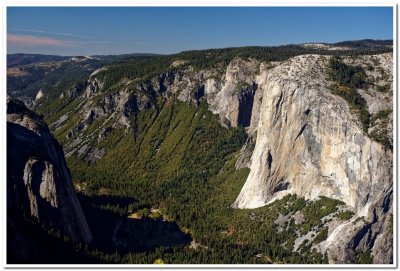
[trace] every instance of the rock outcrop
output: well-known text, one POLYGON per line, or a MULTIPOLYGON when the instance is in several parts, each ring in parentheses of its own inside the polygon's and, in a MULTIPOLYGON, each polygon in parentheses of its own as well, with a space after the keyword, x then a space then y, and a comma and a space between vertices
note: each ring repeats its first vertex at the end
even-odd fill
POLYGON ((227 66, 224 79, 222 82, 213 78, 208 79, 205 83, 205 92, 210 111, 219 115, 222 123, 228 124, 232 127, 237 127, 239 126, 246 127, 250 126, 254 100, 254 97, 258 87, 255 76, 259 62, 251 59, 246 61, 241 59, 235 59, 227 66))
POLYGON ((70 127, 66 135, 66 140, 63 145, 67 158, 76 153, 85 160, 94 163, 102 156, 91 154, 103 152, 89 147, 89 143, 95 139, 101 140, 108 135, 101 132, 109 126, 113 128, 135 129, 135 124, 131 121, 139 111, 156 108, 157 97, 175 95, 178 100, 197 107, 201 101, 206 101, 211 112, 219 115, 221 124, 225 127, 248 127, 253 133, 258 120, 262 96, 258 86, 258 81, 265 72, 266 66, 253 59, 244 60, 237 58, 226 67, 226 71, 223 75, 219 69, 215 69, 195 71, 189 66, 177 71, 162 73, 148 80, 141 81, 136 78, 123 78, 112 90, 106 89, 104 79, 100 74, 105 68, 100 69, 92 74, 86 83, 85 93, 77 98, 80 102, 74 112, 67 112, 71 115, 74 114, 78 115, 78 120, 71 125, 62 118, 51 124, 52 129, 62 129, 64 124, 70 127), (85 134, 85 131, 97 121, 101 120, 96 123, 97 127, 93 129, 91 133, 85 134))
MULTIPOLYGON (((327 87, 328 83, 325 78, 327 59, 315 54, 295 57, 264 74, 264 78, 259 80, 263 95, 257 131, 257 139, 251 160, 250 173, 246 182, 233 206, 237 208, 257 208, 292 192, 310 199, 325 196, 341 200, 354 209, 358 216, 364 216, 368 222, 366 227, 357 224, 341 225, 334 231, 334 235, 341 238, 331 238, 332 242, 327 250, 330 262, 347 263, 351 257, 346 251, 354 251, 362 247, 372 249, 374 255, 378 255, 384 242, 374 243, 378 235, 385 235, 384 225, 389 214, 392 198, 392 152, 372 140, 363 132, 356 115, 352 114, 347 102, 338 96, 332 95, 327 87), (339 247, 346 248, 339 253, 339 247), (342 255, 333 257, 337 252, 342 255)), ((381 257, 375 257, 374 262, 387 262, 381 257)))
POLYGON ((28 109, 20 101, 8 98, 7 104, 7 219, 10 223, 17 217, 25 217, 54 230, 64 236, 68 236, 73 243, 91 241, 92 236, 72 183, 70 172, 66 164, 62 148, 54 138, 46 124, 41 117, 28 109))

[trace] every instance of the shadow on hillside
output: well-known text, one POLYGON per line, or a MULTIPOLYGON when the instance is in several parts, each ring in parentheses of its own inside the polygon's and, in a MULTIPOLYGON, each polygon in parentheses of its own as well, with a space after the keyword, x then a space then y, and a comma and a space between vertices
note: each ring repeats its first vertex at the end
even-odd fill
POLYGON ((80 194, 78 196, 87 219, 88 223, 93 235, 93 240, 90 246, 101 250, 108 253, 112 253, 116 251, 120 253, 148 251, 161 246, 172 246, 184 244, 189 244, 191 241, 191 237, 183 233, 175 222, 165 221, 158 219, 133 219, 127 218, 127 213, 120 211, 127 208, 129 204, 137 203, 136 199, 126 197, 104 196, 87 196, 80 194))
POLYGON ((100 205, 108 205, 116 206, 118 205, 120 209, 129 208, 127 207, 131 204, 137 203, 137 200, 133 198, 120 196, 102 195, 90 196, 81 194, 77 194, 80 201, 87 204, 99 206, 100 205))

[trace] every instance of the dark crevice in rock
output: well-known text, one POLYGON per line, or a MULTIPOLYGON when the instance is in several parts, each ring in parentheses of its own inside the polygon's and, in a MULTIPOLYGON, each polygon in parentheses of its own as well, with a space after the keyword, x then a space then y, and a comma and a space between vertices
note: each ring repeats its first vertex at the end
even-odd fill
POLYGON ((276 194, 275 193, 289 189, 290 184, 287 182, 280 182, 273 190, 272 194, 276 194))
POLYGON ((138 110, 138 106, 137 97, 134 95, 130 95, 128 99, 128 100, 124 106, 124 113, 127 115, 131 113, 139 111, 138 110))
POLYGON ((294 141, 295 141, 302 135, 304 131, 307 126, 307 124, 304 124, 297 135, 294 141))
POLYGON ((357 233, 354 237, 352 241, 349 245, 353 250, 354 250, 361 245, 361 242, 365 243, 367 245, 371 243, 372 234, 371 229, 371 224, 365 224, 357 233))
POLYGON ((393 191, 392 190, 386 195, 385 196, 385 197, 383 201, 382 206, 381 206, 384 213, 388 212, 390 208, 391 204, 391 200, 393 191))
POLYGON ((271 170, 272 166, 273 159, 270 151, 268 151, 267 162, 269 170, 270 168, 271 170))
POLYGON ((242 92, 240 97, 239 98, 239 103, 238 122, 238 126, 246 127, 250 126, 251 119, 253 107, 254 99, 255 92, 258 87, 258 85, 254 83, 253 84, 253 85, 249 87, 246 91, 242 92))
POLYGON ((278 113, 280 113, 280 108, 283 102, 283 93, 281 93, 276 103, 275 108, 275 121, 277 118, 278 113))
POLYGON ((197 103, 199 103, 201 98, 204 97, 205 93, 205 87, 206 86, 202 85, 196 90, 195 94, 195 98, 197 101, 197 103))

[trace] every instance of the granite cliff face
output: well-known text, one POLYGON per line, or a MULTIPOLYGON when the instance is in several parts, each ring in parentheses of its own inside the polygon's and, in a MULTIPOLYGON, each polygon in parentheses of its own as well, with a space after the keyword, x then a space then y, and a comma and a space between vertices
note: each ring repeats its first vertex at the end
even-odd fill
POLYGON ((7 104, 7 219, 10 223, 17 217, 24 216, 50 228, 63 235, 68 236, 73 243, 80 242, 90 242, 92 238, 91 233, 82 210, 72 183, 71 176, 66 164, 62 148, 54 138, 42 118, 25 107, 22 102, 8 98, 7 104))
POLYGON ((257 72, 259 62, 250 59, 246 61, 239 59, 235 59, 227 66, 225 76, 221 82, 212 78, 207 79, 205 83, 205 92, 210 111, 219 115, 222 123, 235 127, 239 126, 246 127, 250 126, 255 94, 258 88, 256 81, 255 75, 257 72))
MULTIPOLYGON (((364 216, 369 223, 351 223, 343 224, 332 230, 325 245, 331 263, 341 263, 350 262, 350 251, 363 246, 371 248, 374 255, 381 253, 382 242, 373 242, 385 235, 385 222, 391 213, 392 189, 392 152, 372 140, 363 132, 358 120, 345 100, 330 93, 325 76, 326 58, 316 55, 308 55, 293 58, 269 71, 260 82, 259 86, 262 90, 263 95, 257 131, 257 138, 251 160, 250 173, 245 184, 233 206, 237 208, 258 208, 291 192, 309 199, 325 196, 341 200, 354 209, 358 216, 364 216)), ((374 257, 375 262, 386 262, 381 257, 374 257)))

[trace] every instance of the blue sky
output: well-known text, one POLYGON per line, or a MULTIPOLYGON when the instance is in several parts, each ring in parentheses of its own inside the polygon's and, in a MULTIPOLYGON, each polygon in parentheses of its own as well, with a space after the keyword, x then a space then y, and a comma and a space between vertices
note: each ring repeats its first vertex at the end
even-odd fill
POLYGON ((176 53, 184 50, 255 45, 277 45, 310 42, 334 42, 367 38, 378 39, 392 39, 393 27, 393 15, 391 7, 239 7, 194 7, 190 8, 164 7, 155 8, 135 7, 59 7, 55 8, 43 7, 7 7, 7 53, 32 53, 70 55, 85 55, 135 53, 176 53))

